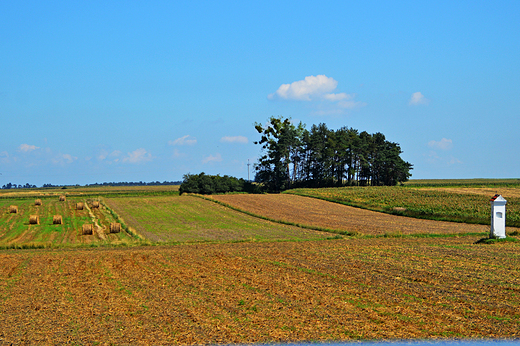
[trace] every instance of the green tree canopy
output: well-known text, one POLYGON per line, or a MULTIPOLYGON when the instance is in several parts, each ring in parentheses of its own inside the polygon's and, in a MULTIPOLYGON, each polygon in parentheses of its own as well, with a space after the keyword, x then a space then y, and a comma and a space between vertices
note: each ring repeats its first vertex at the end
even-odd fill
POLYGON ((335 130, 329 129, 325 124, 313 125, 309 132, 301 122, 297 125, 293 124, 290 119, 281 117, 271 117, 265 125, 255 122, 255 128, 261 136, 260 140, 254 143, 261 145, 262 154, 255 166, 256 174, 255 180, 264 184, 267 189, 273 191, 278 191, 294 187, 314 187, 355 185, 394 185, 408 180, 411 175, 412 164, 404 161, 400 156, 402 152, 399 144, 388 141, 382 133, 371 134, 346 127, 335 130))

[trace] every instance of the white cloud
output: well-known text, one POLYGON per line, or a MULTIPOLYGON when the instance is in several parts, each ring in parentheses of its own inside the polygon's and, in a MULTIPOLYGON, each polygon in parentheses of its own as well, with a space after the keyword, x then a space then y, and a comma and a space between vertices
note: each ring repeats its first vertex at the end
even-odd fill
POLYGON ((450 139, 443 138, 439 141, 432 140, 428 142, 428 146, 432 148, 440 149, 441 150, 450 150, 453 146, 452 140, 450 139))
POLYGON ((64 154, 61 156, 63 160, 67 163, 71 163, 76 160, 77 160, 77 157, 74 157, 69 154, 64 154))
POLYGON ((333 93, 339 83, 331 77, 323 75, 316 76, 308 76, 303 80, 297 81, 290 84, 282 84, 276 92, 268 95, 268 99, 298 100, 301 101, 315 101, 315 106, 319 109, 313 114, 323 115, 340 114, 344 114, 346 109, 352 109, 366 106, 366 103, 352 100, 356 97, 356 94, 348 94, 343 92, 339 93, 333 93))
POLYGON ((218 152, 215 156, 211 155, 203 159, 202 162, 204 164, 212 162, 221 162, 222 160, 221 154, 219 153, 218 152))
POLYGON ((224 136, 226 137, 222 137, 220 141, 224 143, 237 143, 246 144, 248 143, 248 139, 246 137, 242 136, 224 136))
POLYGON ((324 75, 320 75, 316 76, 307 76, 304 80, 296 81, 290 84, 282 84, 275 93, 268 95, 269 99, 279 98, 293 100, 302 100, 309 101, 314 98, 321 98, 324 94, 329 93, 337 87, 338 82, 331 77, 328 77, 324 75))
POLYGON ((331 101, 335 101, 348 100, 354 97, 351 95, 344 93, 339 93, 335 94, 333 93, 329 93, 331 94, 327 94, 323 95, 323 99, 324 98, 331 101))
POLYGON ((128 153, 128 155, 122 159, 123 162, 132 163, 140 163, 148 161, 150 161, 152 158, 151 154, 147 152, 144 148, 140 148, 130 153, 128 153))
POLYGON ((410 100, 409 101, 409 105, 425 105, 429 104, 429 99, 426 99, 422 93, 420 92, 416 92, 414 93, 413 93, 410 100))
POLYGON ((25 152, 29 152, 35 150, 40 148, 34 145, 24 144, 22 144, 21 146, 20 144, 19 150, 25 152))
POLYGON ((102 161, 108 158, 116 158, 122 154, 122 152, 118 150, 115 150, 110 153, 107 150, 103 149, 102 149, 97 157, 98 160, 102 161))
POLYGON ((171 145, 194 145, 197 143, 197 139, 188 135, 181 137, 173 141, 169 141, 168 144, 171 145))
POLYGON ((58 154, 51 158, 51 161, 55 164, 63 165, 64 164, 69 164, 73 162, 79 158, 73 156, 69 154, 58 154))
POLYGON ((172 158, 177 159, 175 158, 180 158, 185 156, 185 154, 180 152, 176 149, 174 149, 174 151, 172 155, 172 158))

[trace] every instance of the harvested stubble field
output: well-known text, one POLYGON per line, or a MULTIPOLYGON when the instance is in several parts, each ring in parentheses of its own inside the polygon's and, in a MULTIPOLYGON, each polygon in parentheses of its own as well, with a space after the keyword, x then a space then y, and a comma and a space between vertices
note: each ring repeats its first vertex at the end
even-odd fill
POLYGON ((216 195, 211 198, 242 210, 271 219, 298 224, 349 232, 353 232, 363 235, 386 235, 438 234, 482 233, 489 232, 489 226, 437 221, 418 219, 386 214, 347 206, 318 199, 289 194, 268 194, 258 195, 232 194, 230 195, 216 195))
POLYGON ((458 238, 397 239, 393 238, 346 239, 300 242, 205 244, 121 249, 23 250, 0 251, 0 292, 2 324, 0 342, 32 344, 199 344, 368 339, 481 338, 520 338, 520 281, 518 275, 520 264, 519 246, 514 242, 491 245, 474 245, 478 237, 465 236, 458 238))
POLYGON ((0 247, 49 247, 78 245, 132 242, 132 237, 124 232, 117 234, 107 234, 108 225, 115 220, 110 213, 103 208, 89 209, 87 200, 81 200, 88 206, 82 210, 76 210, 76 204, 80 200, 75 198, 69 198, 65 201, 59 201, 58 197, 43 198, 41 207, 35 204, 33 199, 0 199, 0 247), (91 235, 82 235, 82 226, 88 222, 94 225, 95 232, 91 235), (38 215, 40 224, 29 224, 29 215, 38 215), (62 216, 62 224, 53 224, 53 219, 56 214, 62 216), (8 207, 13 204, 18 206, 18 213, 9 213, 8 207))
POLYGON ((106 203, 132 228, 151 241, 168 242, 201 242, 258 241, 277 241, 322 239, 332 236, 327 233, 284 225, 256 218, 199 198, 190 196, 152 196, 150 197, 131 197, 106 199, 106 203))

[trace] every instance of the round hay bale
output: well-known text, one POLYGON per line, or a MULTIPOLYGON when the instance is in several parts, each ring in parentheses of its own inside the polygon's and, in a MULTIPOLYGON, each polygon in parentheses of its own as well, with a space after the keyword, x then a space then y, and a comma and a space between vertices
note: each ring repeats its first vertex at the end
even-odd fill
POLYGON ((53 218, 53 224, 62 224, 62 216, 60 215, 54 215, 53 218))
POLYGON ((118 223, 115 222, 110 224, 110 233, 119 233, 121 230, 121 225, 122 224, 118 223))
POLYGON ((66 196, 63 195, 59 197, 59 201, 66 201, 66 196))
POLYGON ((14 205, 11 205, 9 208, 9 213, 18 213, 18 207, 14 205))
POLYGON ((89 235, 93 234, 93 229, 92 224, 84 224, 82 227, 82 231, 84 235, 89 235))
POLYGON ((99 201, 95 201, 93 202, 92 203, 92 208, 99 208, 100 206, 100 205, 99 201))
POLYGON ((37 206, 41 206, 42 204, 42 200, 40 199, 36 199, 35 202, 36 207, 37 206))
POLYGON ((37 215, 30 215, 29 222, 29 224, 39 224, 39 216, 37 215))
POLYGON ((81 202, 78 202, 76 205, 76 209, 79 210, 83 210, 84 206, 85 205, 81 202))

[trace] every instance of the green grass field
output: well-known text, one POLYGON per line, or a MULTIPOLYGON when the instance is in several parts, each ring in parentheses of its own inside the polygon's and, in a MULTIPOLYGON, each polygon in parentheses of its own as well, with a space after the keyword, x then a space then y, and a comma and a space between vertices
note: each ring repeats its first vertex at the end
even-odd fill
POLYGON ((150 197, 138 197, 110 198, 106 200, 107 204, 130 226, 147 239, 154 241, 167 242, 202 242, 265 241, 276 241, 322 239, 330 236, 330 234, 281 224, 256 218, 230 209, 206 200, 189 196, 154 196, 150 197))
POLYGON ((42 206, 35 205, 35 199, 23 198, 0 199, 0 248, 19 247, 25 248, 36 247, 57 247, 85 245, 89 246, 94 245, 130 243, 134 241, 133 237, 124 231, 119 233, 109 233, 110 222, 115 222, 115 218, 102 206, 98 209, 89 208, 92 199, 76 198, 69 198, 65 201, 59 201, 57 197, 51 198, 41 198, 42 206), (94 224, 94 231, 92 235, 84 235, 82 231, 83 224, 94 224), (39 219, 39 224, 29 224, 30 215, 37 215, 39 219), (53 224, 54 215, 61 215, 63 224, 53 224), (18 213, 10 213, 9 208, 12 204, 18 207, 18 213), (85 204, 84 210, 76 210, 76 205, 79 201, 85 204))

